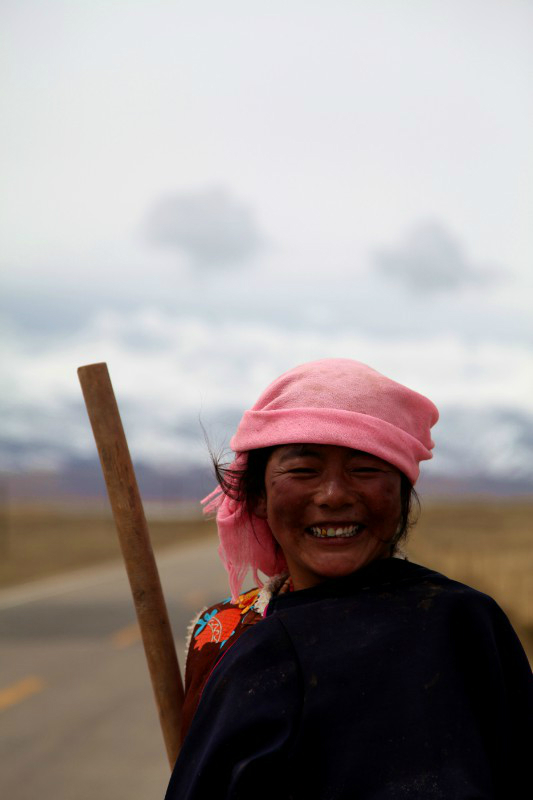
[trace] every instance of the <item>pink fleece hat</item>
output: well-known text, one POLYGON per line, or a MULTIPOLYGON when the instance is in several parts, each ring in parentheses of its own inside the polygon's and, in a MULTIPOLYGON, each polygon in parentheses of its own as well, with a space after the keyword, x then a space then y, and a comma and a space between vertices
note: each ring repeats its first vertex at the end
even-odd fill
MULTIPOLYGON (((300 365, 280 376, 263 392, 254 406, 244 414, 230 445, 237 455, 232 467, 239 469, 245 467, 248 450, 291 443, 309 443, 339 445, 370 453, 396 466, 414 485, 419 475, 419 462, 431 458, 434 444, 429 431, 438 419, 438 411, 429 399, 386 377, 364 364, 350 359, 325 359, 300 365)), ((219 554, 229 574, 232 597, 236 598, 245 575, 249 567, 260 584, 258 570, 270 576, 286 569, 286 564, 267 523, 254 515, 251 520, 242 505, 223 495, 218 489, 205 499, 207 512, 217 510, 217 521, 220 539, 219 554)))

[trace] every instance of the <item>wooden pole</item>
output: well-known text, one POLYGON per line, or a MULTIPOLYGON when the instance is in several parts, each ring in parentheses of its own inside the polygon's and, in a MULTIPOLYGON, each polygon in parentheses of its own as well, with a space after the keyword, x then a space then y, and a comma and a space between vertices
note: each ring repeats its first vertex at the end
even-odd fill
POLYGON ((78 373, 104 476, 130 584, 147 660, 169 762, 172 770, 179 751, 181 719, 184 691, 173 638, 141 499, 118 408, 107 367, 104 362, 80 367, 78 373))

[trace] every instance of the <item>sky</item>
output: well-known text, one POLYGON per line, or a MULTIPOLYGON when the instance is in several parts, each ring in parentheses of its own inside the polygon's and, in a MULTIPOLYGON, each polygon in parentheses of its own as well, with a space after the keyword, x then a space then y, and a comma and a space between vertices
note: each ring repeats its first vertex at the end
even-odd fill
POLYGON ((78 365, 107 361, 134 456, 169 467, 207 459, 200 421, 216 446, 226 443, 241 414, 274 377, 298 363, 324 357, 353 357, 429 396, 441 410, 433 470, 533 474, 533 314, 533 196, 532 3, 514 0, 357 0, 240 2, 135 0, 4 0, 1 6, 0 251, 1 469, 54 469, 71 457, 94 453, 76 374, 78 365))

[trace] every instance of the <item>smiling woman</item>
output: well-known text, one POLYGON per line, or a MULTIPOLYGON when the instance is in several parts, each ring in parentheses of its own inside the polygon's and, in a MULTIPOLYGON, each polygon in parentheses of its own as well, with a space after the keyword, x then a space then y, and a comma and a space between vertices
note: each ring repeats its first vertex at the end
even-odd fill
POLYGON ((409 562, 399 547, 410 525, 409 513, 421 460, 431 458, 431 428, 439 416, 430 400, 353 360, 332 359, 302 365, 279 377, 244 415, 231 444, 237 456, 229 466, 214 464, 220 487, 206 499, 208 511, 216 511, 221 557, 229 576, 231 598, 203 611, 192 624, 186 669, 183 747, 171 779, 166 799, 218 797, 228 798, 312 798, 408 800, 515 797, 525 778, 528 719, 526 707, 532 684, 526 657, 505 615, 493 600, 430 569, 409 562), (258 587, 241 594, 242 581, 250 567, 258 587))

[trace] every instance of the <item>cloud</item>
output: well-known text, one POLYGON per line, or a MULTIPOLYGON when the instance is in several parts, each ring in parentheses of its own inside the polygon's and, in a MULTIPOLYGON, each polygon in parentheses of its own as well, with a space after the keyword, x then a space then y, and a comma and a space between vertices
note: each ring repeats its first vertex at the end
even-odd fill
POLYGON ((178 193, 161 198, 148 213, 146 227, 149 241, 154 244, 177 250, 188 256, 195 266, 212 269, 235 266, 252 257, 264 247, 265 241, 260 233, 252 211, 248 206, 230 196, 224 188, 211 188, 203 191, 178 193))
POLYGON ((472 284, 483 285, 492 282, 498 275, 496 270, 474 264, 469 259, 461 243, 440 224, 434 221, 427 221, 419 224, 409 232, 403 244, 395 249, 377 251, 374 255, 374 262, 379 271, 385 276, 394 278, 405 284, 407 288, 413 291, 427 293, 453 291, 472 284))

